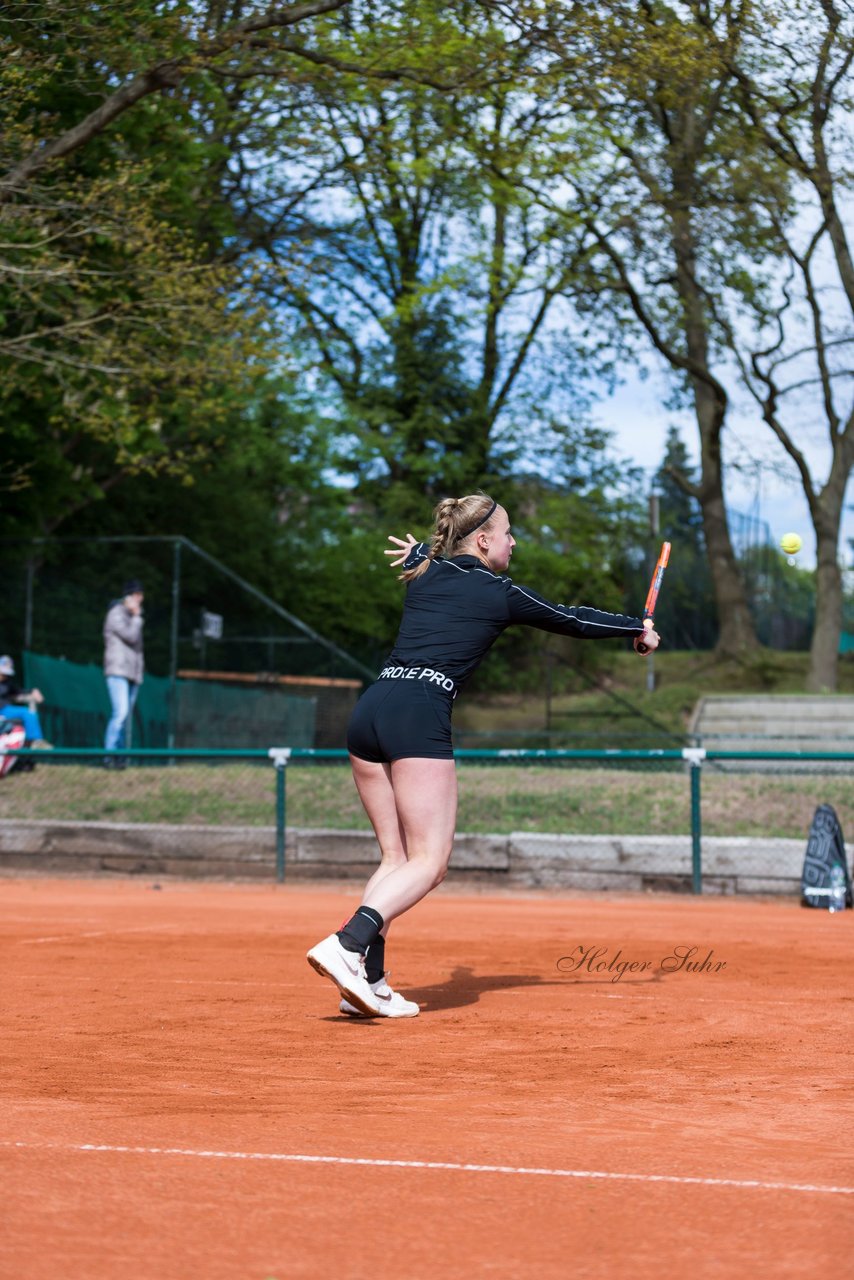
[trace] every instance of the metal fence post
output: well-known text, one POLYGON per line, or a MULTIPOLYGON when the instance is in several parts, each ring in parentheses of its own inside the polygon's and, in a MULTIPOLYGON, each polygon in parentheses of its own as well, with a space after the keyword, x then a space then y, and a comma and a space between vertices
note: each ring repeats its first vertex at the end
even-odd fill
POLYGON ((286 768, 291 755, 291 748, 271 748, 268 753, 275 766, 276 776, 276 878, 279 883, 284 882, 285 876, 286 799, 286 768))
POLYGON ((177 711, 177 680, 181 578, 181 542, 179 538, 173 544, 173 567, 171 597, 170 643, 170 661, 169 720, 167 745, 171 748, 176 746, 177 711))
POLYGON ((706 755, 705 749, 694 747, 683 749, 683 757, 690 764, 691 814, 692 865, 692 893, 702 894, 701 826, 701 777, 702 763, 706 755))
POLYGON ((34 591, 35 572, 34 553, 31 552, 26 565, 26 584, 24 630, 24 638, 23 647, 25 651, 32 648, 34 591))

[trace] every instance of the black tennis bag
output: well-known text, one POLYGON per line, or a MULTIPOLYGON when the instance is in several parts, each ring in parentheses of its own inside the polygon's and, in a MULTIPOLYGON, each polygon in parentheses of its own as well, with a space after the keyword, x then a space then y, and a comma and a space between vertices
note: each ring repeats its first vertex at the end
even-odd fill
POLYGON ((816 810, 810 830, 802 875, 802 905, 835 911, 853 907, 852 882, 847 862, 842 830, 835 810, 829 804, 823 804, 816 810))

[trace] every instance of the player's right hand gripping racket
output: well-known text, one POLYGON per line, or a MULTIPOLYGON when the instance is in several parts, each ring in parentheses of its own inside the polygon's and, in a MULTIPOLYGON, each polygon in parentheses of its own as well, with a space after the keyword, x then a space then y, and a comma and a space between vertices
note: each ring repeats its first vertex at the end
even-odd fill
MULTIPOLYGON (((663 542, 658 560, 652 577, 642 617, 653 619, 656 604, 664 572, 668 562, 671 546, 670 542, 663 542)), ((636 646, 637 653, 644 654, 648 652, 648 647, 640 641, 636 646)))

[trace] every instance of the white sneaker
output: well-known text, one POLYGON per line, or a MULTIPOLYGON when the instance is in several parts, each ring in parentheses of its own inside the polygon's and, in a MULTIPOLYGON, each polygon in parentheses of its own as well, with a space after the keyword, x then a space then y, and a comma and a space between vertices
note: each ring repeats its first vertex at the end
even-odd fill
POLYGON ((365 958, 358 953, 349 951, 342 946, 336 934, 332 934, 307 952, 307 961, 318 973, 331 979, 338 987, 342 995, 356 1013, 365 1016, 376 1016, 381 1012, 379 1001, 367 981, 365 969, 365 958))
MULTIPOLYGON (((413 1017, 419 1014, 420 1008, 417 1003, 405 999, 402 995, 391 988, 387 980, 389 975, 385 974, 381 979, 374 983, 368 983, 376 1001, 379 1015, 387 1017, 413 1017)), ((339 1012, 353 1016, 362 1016, 361 1011, 346 999, 342 999, 339 1006, 339 1012)))

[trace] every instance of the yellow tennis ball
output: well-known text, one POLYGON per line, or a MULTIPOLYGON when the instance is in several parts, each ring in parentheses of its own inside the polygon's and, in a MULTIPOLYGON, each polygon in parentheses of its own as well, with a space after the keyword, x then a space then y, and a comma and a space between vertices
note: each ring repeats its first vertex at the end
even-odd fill
POLYGON ((780 545, 783 551, 788 555, 794 555, 802 548, 802 539, 796 532, 788 532, 781 537, 780 545))

